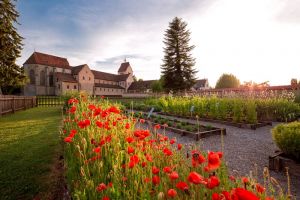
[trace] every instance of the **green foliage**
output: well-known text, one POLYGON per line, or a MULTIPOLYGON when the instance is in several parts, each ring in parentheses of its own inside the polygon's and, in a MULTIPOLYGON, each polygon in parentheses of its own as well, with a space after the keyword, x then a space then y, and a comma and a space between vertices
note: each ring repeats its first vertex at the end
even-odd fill
POLYGON ((277 125, 276 127, 272 129, 272 135, 275 142, 280 149, 286 154, 300 161, 300 122, 291 122, 293 123, 283 124, 277 125))
POLYGON ((169 28, 165 32, 164 45, 165 43, 164 53, 164 57, 162 67, 162 76, 164 80, 164 87, 167 92, 171 90, 176 92, 181 90, 190 89, 194 85, 196 80, 195 75, 197 71, 193 68, 195 64, 195 59, 191 57, 191 52, 194 47, 189 45, 190 37, 190 33, 187 29, 187 23, 180 18, 176 17, 169 24, 169 28))
POLYGON ((257 118, 256 105, 254 100, 248 100, 243 104, 245 104, 245 108, 246 122, 252 124, 258 123, 257 122, 257 118))
POLYGON ((240 82, 238 78, 237 80, 237 77, 232 74, 222 74, 220 78, 218 80, 215 87, 216 89, 227 88, 236 88, 240 86, 240 82))
POLYGON ((16 59, 21 56, 22 44, 22 37, 18 33, 14 25, 17 24, 17 19, 19 15, 15 8, 15 6, 11 0, 2 0, 0 4, 0 64, 0 84, 3 93, 11 91, 5 87, 12 87, 21 86, 25 84, 27 79, 24 73, 24 69, 16 64, 16 59))
POLYGON ((174 114, 184 116, 191 116, 190 109, 193 104, 194 108, 193 116, 197 116, 201 118, 206 118, 208 117, 214 119, 228 120, 232 119, 237 122, 257 123, 257 121, 291 121, 297 119, 300 115, 300 104, 281 98, 257 99, 233 98, 204 97, 203 97, 160 97, 162 98, 148 100, 144 102, 150 106, 156 106, 156 109, 161 110, 165 112, 170 114, 174 114))
POLYGON ((163 85, 161 81, 160 80, 156 80, 152 83, 151 87, 153 92, 159 93, 157 92, 163 92, 163 85))

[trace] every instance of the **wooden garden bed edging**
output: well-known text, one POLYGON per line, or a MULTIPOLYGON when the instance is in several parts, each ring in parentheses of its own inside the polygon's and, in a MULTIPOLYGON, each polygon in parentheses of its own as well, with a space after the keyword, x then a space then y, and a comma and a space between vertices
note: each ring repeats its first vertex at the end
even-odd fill
MULTIPOLYGON (((236 127, 241 128, 243 128, 255 130, 258 128, 265 126, 270 125, 272 126, 272 122, 258 122, 257 124, 253 124, 239 123, 227 121, 211 119, 207 118, 198 118, 199 121, 204 121, 209 122, 222 124, 236 127)), ((157 114, 162 115, 171 116, 179 118, 182 118, 196 120, 198 119, 195 117, 191 117, 175 115, 162 112, 157 112, 157 114)))
POLYGON ((285 168, 288 167, 289 174, 300 177, 300 163, 298 163, 292 159, 288 158, 285 154, 281 152, 278 152, 274 154, 276 155, 270 156, 269 157, 269 169, 278 172, 285 172, 285 168))
POLYGON ((158 123, 155 123, 150 120, 147 120, 148 124, 151 126, 159 125, 164 128, 165 128, 165 130, 173 132, 181 135, 182 136, 187 136, 193 138, 197 141, 201 138, 207 137, 213 135, 222 135, 220 134, 226 135, 226 129, 222 128, 213 128, 212 130, 197 132, 193 132, 180 129, 179 129, 172 127, 162 125, 158 123))

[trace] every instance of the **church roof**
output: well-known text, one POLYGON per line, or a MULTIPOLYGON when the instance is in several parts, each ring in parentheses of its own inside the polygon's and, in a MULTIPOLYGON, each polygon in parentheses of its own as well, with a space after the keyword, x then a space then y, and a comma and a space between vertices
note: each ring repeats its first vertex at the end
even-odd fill
POLYGON ((70 74, 58 72, 55 72, 54 76, 60 81, 65 82, 70 82, 77 83, 77 80, 70 74))
POLYGON ((72 74, 74 75, 78 75, 78 74, 86 64, 81 65, 72 67, 72 74))
POLYGON ((61 68, 68 69, 72 68, 69 65, 68 60, 65 58, 60 57, 51 55, 38 52, 34 52, 25 62, 24 64, 37 64, 49 66, 61 68))
POLYGON ((129 88, 127 89, 130 90, 143 90, 152 89, 152 84, 157 80, 148 80, 144 81, 138 81, 132 82, 129 88))
POLYGON ((94 75, 95 79, 105 80, 112 81, 117 81, 115 82, 122 81, 126 81, 130 74, 119 75, 113 74, 108 73, 94 70, 92 70, 92 71, 94 75))
POLYGON ((125 72, 130 65, 129 62, 125 62, 121 64, 119 69, 118 72, 125 72))

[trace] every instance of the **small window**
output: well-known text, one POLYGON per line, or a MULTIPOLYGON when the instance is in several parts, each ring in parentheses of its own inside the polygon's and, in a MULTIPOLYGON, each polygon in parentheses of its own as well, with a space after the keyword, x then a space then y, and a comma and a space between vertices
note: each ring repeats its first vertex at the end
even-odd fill
POLYGON ((58 78, 56 80, 58 83, 58 78))
POLYGON ((104 90, 105 92, 105 87, 104 90))
POLYGON ((90 76, 89 79, 90 80, 91 80, 90 76))
POLYGON ((69 89, 69 85, 67 85, 67 89, 69 89))
POLYGON ((87 69, 86 72, 87 73, 88 73, 87 69))
POLYGON ((85 77, 83 75, 83 80, 85 80, 85 77))
POLYGON ((77 89, 77 87, 78 86, 74 85, 74 89, 77 89))
POLYGON ((60 84, 58 84, 58 89, 60 89, 60 84))

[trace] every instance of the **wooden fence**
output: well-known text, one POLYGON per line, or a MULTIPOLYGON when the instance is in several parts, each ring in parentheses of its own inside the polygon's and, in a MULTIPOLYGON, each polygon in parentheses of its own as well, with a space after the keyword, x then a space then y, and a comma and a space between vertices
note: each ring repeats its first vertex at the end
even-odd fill
POLYGON ((37 96, 37 105, 40 106, 63 106, 64 103, 64 99, 62 97, 58 96, 37 96))
POLYGON ((0 116, 5 114, 12 113, 13 113, 19 110, 24 110, 30 108, 36 107, 37 105, 36 101, 36 97, 17 96, 7 95, 0 95, 0 116))

